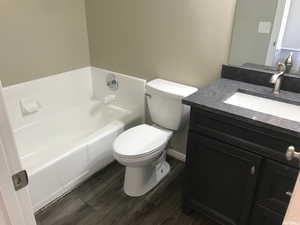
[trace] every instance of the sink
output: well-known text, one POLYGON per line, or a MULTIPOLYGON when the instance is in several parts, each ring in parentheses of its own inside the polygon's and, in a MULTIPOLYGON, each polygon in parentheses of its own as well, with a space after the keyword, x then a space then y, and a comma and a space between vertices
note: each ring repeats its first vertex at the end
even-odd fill
POLYGON ((244 108, 263 113, 290 120, 300 122, 300 106, 275 100, 270 99, 240 92, 238 91, 226 100, 225 99, 224 103, 244 108))

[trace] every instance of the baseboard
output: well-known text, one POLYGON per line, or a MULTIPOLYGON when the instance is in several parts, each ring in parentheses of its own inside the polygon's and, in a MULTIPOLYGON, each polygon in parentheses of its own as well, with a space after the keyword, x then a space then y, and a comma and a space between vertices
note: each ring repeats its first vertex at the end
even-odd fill
POLYGON ((186 158, 186 155, 177 151, 173 149, 168 149, 167 152, 168 155, 178 160, 185 162, 186 158))

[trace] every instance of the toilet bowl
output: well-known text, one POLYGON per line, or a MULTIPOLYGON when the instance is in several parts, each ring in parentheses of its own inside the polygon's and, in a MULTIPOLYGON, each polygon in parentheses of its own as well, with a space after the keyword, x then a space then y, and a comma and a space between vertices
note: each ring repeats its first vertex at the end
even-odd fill
POLYGON ((165 149, 168 142, 171 137, 173 132, 156 126, 151 126, 146 124, 142 124, 126 131, 119 136, 115 141, 113 145, 115 158, 118 162, 126 167, 124 187, 124 192, 130 196, 140 196, 148 192, 160 182, 168 173, 170 169, 169 164, 167 163, 165 158, 166 154, 165 149))
POLYGON ((118 162, 126 167, 124 182, 124 191, 127 195, 136 197, 143 195, 148 192, 158 184, 170 171, 170 167, 166 160, 166 149, 168 142, 172 136, 173 132, 179 130, 187 119, 187 115, 189 111, 189 107, 182 104, 182 98, 186 97, 198 90, 196 88, 160 79, 156 79, 147 83, 146 90, 147 102, 151 118, 154 124, 152 125, 142 124, 125 131, 116 138, 113 144, 114 153, 114 157, 118 162))

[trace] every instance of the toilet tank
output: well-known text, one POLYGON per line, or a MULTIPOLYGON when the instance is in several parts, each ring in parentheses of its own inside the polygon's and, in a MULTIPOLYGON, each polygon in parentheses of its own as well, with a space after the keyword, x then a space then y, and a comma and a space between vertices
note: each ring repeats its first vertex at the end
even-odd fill
POLYGON ((189 107, 182 104, 182 99, 196 92, 197 88, 192 87, 161 79, 156 79, 151 81, 146 84, 146 91, 147 101, 148 107, 152 121, 156 124, 162 127, 173 130, 178 130, 187 120, 187 116, 189 111, 189 107))

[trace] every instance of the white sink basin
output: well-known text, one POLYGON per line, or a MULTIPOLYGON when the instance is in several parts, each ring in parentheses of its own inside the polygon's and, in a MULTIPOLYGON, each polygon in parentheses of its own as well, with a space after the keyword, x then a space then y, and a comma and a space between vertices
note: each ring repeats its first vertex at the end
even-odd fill
POLYGON ((236 92, 236 93, 223 102, 224 103, 256 111, 267 114, 286 119, 294 121, 300 122, 300 106, 282 102, 252 95, 243 93, 241 92, 236 92))

